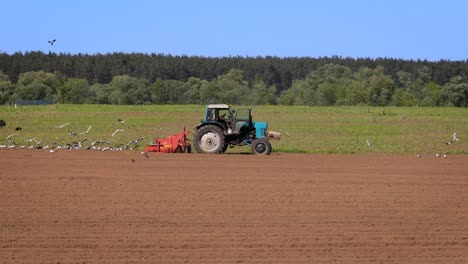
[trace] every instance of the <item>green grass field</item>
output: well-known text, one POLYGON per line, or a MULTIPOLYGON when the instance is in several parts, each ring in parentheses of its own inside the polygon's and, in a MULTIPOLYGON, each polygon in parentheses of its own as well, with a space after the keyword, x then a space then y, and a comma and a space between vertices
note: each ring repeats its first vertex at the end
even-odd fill
MULTIPOLYGON (((268 121, 270 130, 282 133, 282 140, 272 142, 274 152, 315 153, 385 153, 406 154, 446 152, 457 154, 468 154, 468 108, 449 108, 353 107, 257 106, 253 108, 253 121, 268 121), (451 139, 456 131, 460 140, 449 145, 445 143, 451 139), (371 147, 367 145, 367 139, 375 144, 371 147)), ((41 106, 0 107, 0 119, 7 121, 7 126, 0 129, 0 144, 7 144, 6 137, 15 133, 15 143, 28 145, 27 139, 35 138, 44 142, 56 141, 62 143, 70 142, 85 137, 95 140, 112 140, 115 144, 124 143, 142 136, 146 138, 140 145, 140 149, 156 136, 164 137, 181 131, 184 127, 191 132, 198 125, 204 113, 205 105, 160 105, 138 106, 92 105, 49 105, 41 106), (69 136, 69 131, 84 132, 91 126, 89 133, 77 136, 69 136), (124 131, 111 136, 116 129, 123 129, 124 131), (55 127, 66 123, 70 124, 63 128, 55 127), (127 120, 124 124, 118 123, 118 119, 127 120), (22 131, 15 131, 15 127, 21 127, 22 131)), ((228 149, 231 153, 251 152, 248 147, 228 149)))

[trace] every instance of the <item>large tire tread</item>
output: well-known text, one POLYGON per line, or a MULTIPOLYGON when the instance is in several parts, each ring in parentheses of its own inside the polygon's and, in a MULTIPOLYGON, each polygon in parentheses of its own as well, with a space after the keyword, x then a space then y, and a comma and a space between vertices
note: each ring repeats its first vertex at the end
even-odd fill
POLYGON ((216 154, 223 153, 224 144, 225 140, 223 131, 218 126, 212 125, 207 125, 200 127, 195 133, 193 141, 193 145, 197 153, 206 154, 216 154), (204 149, 201 145, 201 140, 203 136, 204 135, 208 133, 215 133, 219 139, 219 144, 212 150, 208 150, 204 149))

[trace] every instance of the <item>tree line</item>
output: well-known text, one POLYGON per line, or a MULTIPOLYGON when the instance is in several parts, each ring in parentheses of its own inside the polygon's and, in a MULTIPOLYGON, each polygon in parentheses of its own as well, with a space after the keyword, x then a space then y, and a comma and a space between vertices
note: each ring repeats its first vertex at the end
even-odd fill
POLYGON ((293 105, 359 105, 382 106, 392 105, 399 106, 449 106, 468 107, 468 61, 443 61, 434 62, 381 58, 377 59, 363 58, 359 59, 336 57, 311 58, 247 57, 228 57, 216 58, 189 56, 177 56, 158 54, 121 53, 103 54, 64 54, 33 52, 11 54, 0 53, 0 103, 12 103, 17 100, 47 100, 60 103, 89 104, 201 104, 216 102, 244 105, 263 105, 270 104, 293 105))

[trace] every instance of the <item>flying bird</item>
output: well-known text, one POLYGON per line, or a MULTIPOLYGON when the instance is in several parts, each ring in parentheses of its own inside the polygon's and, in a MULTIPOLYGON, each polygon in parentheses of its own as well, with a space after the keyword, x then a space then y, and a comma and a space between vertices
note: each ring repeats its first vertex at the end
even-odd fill
POLYGON ((127 145, 134 144, 138 144, 142 139, 143 141, 144 137, 140 137, 140 138, 133 140, 129 141, 127 145))
POLYGON ((79 133, 81 134, 88 134, 91 128, 91 126, 89 126, 87 130, 84 132, 79 133))
POLYGON ((94 145, 95 144, 91 139, 87 138, 83 138, 80 142, 81 143, 85 143, 83 142, 89 141, 91 145, 94 145))
POLYGON ((367 144, 370 148, 371 147, 375 144, 374 143, 370 142, 368 138, 367 140, 367 144))
POLYGON ((146 151, 142 151, 141 154, 143 155, 147 158, 149 158, 149 156, 147 152, 146 151))
POLYGON ((18 134, 12 134, 8 136, 7 135, 6 140, 11 144, 16 145, 15 141, 14 140, 14 136, 18 134))
POLYGON ((459 141, 459 139, 456 132, 454 132, 452 136, 452 140, 447 141, 446 144, 447 145, 449 145, 455 142, 455 141, 459 141))
POLYGON ((9 140, 16 135, 18 134, 11 134, 5 138, 8 140, 9 140))
POLYGON ((72 136, 77 136, 79 135, 75 132, 70 130, 67 131, 69 131, 69 135, 72 136))
POLYGON ((68 123, 64 123, 66 124, 56 126, 56 128, 62 128, 70 124, 68 123))
POLYGON ((127 119, 123 120, 122 119, 118 119, 118 121, 120 124, 124 124, 125 123, 127 119))
POLYGON ((54 40, 49 40, 48 43, 53 46, 56 41, 56 39, 52 39, 54 40))
POLYGON ((25 141, 30 143, 34 141, 36 144, 41 144, 42 140, 37 140, 36 138, 32 138, 30 139, 26 139, 25 141))
POLYGON ((125 130, 121 129, 118 129, 114 131, 112 135, 112 137, 118 132, 122 132, 125 130))

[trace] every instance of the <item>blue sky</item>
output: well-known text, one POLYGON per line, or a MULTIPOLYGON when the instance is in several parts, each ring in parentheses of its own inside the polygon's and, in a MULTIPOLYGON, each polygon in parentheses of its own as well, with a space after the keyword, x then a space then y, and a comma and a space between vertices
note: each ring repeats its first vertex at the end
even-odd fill
POLYGON ((325 0, 321 1, 293 0, 284 1, 266 0, 238 0, 234 1, 210 0, 177 0, 165 1, 153 0, 114 1, 84 0, 73 1, 61 0, 17 0, 1 2, 0 9, 0 52, 10 53, 32 51, 78 53, 134 52, 213 57, 228 56, 251 56, 310 57, 337 56, 358 58, 365 57, 386 57, 408 59, 424 59, 435 61, 442 59, 455 60, 468 60, 468 1, 462 0, 428 1, 416 0, 353 0, 325 0), (57 39, 54 46, 47 44, 50 39, 57 39))

